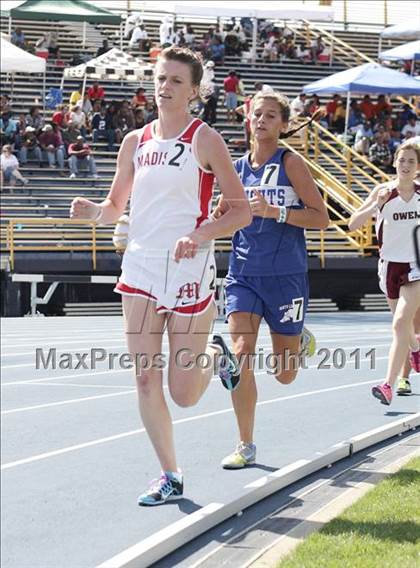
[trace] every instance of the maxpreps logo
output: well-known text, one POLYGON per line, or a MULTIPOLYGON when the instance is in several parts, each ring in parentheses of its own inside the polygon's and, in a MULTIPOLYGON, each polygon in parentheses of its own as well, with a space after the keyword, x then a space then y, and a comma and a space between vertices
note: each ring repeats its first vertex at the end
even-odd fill
POLYGON ((279 307, 279 311, 283 313, 280 314, 280 323, 293 322, 298 322, 303 320, 304 310, 304 297, 293 299, 291 304, 287 304, 279 307))

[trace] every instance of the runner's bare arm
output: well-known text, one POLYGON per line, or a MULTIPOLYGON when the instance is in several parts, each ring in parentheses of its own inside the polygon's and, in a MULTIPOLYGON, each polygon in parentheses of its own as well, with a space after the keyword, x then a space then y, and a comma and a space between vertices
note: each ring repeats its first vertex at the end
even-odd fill
POLYGON ((215 175, 224 199, 229 206, 229 210, 215 221, 201 226, 193 233, 203 240, 209 240, 223 236, 230 235, 240 228, 246 226, 251 223, 252 217, 248 201, 245 195, 243 187, 238 175, 233 166, 232 161, 226 146, 220 134, 210 128, 206 127, 200 131, 197 143, 197 150, 200 163, 207 169, 211 170, 215 175))
POLYGON ((122 143, 118 154, 116 172, 109 193, 105 200, 98 204, 82 197, 78 197, 74 199, 71 205, 70 216, 77 219, 84 219, 97 220, 104 224, 110 224, 115 223, 124 212, 126 206, 131 192, 134 173, 133 156, 138 140, 138 135, 135 131, 125 137, 122 143))
POLYGON ((353 213, 349 220, 348 225, 350 231, 354 231, 358 229, 364 225, 375 213, 377 209, 378 203, 378 196, 379 192, 384 190, 388 191, 385 185, 380 185, 375 188, 370 194, 360 207, 353 213))

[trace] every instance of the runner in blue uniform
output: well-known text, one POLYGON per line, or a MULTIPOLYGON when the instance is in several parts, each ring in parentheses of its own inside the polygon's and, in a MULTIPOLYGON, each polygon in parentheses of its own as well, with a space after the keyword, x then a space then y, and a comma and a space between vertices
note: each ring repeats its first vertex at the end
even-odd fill
MULTIPOLYGON (((253 219, 251 224, 235 233, 226 284, 227 314, 233 347, 241 372, 231 387, 233 404, 239 429, 240 441, 235 451, 223 460, 222 467, 229 469, 237 469, 255 462, 256 452, 253 435, 257 392, 252 354, 256 354, 256 345, 261 319, 265 320, 270 328, 275 366, 273 374, 281 384, 290 384, 297 375, 302 347, 314 350, 314 337, 304 329, 304 318, 308 303, 308 273, 304 228, 325 229, 329 222, 327 209, 303 159, 298 155, 278 146, 279 137, 287 131, 290 108, 287 98, 277 93, 258 93, 253 102, 251 118, 251 132, 254 142, 252 150, 234 164, 243 184, 252 209, 253 219)), ((222 198, 213 214, 216 218, 229 210, 226 203, 222 198)))

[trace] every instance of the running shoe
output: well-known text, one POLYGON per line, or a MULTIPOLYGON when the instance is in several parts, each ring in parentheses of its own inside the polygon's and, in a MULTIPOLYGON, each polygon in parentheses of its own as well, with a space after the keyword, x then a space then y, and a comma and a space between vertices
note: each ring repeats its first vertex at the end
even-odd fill
POLYGON ((411 386, 411 385, 408 379, 401 377, 398 381, 397 387, 396 394, 400 396, 410 395, 412 393, 411 386))
POLYGON ((180 481, 173 476, 165 472, 159 479, 156 479, 151 482, 149 489, 138 497, 138 504, 141 506, 153 506, 162 504, 169 500, 181 499, 183 495, 183 483, 182 476, 180 476, 180 481))
POLYGON ((300 355, 303 355, 307 357, 311 357, 315 354, 316 346, 316 341, 315 337, 311 331, 307 327, 303 327, 301 338, 300 349, 300 355))
POLYGON ((234 452, 222 460, 221 464, 224 469, 240 469, 250 465, 254 464, 256 459, 256 446, 252 443, 248 443, 240 442, 237 446, 234 452))
POLYGON ((220 347, 222 351, 222 358, 223 364, 220 365, 219 372, 219 376, 224 387, 228 390, 233 391, 238 387, 240 380, 240 371, 236 357, 229 349, 221 335, 214 335, 211 344, 220 347))
POLYGON ((390 405, 392 400, 392 390, 391 386, 387 383, 383 383, 385 384, 374 386, 372 389, 372 394, 375 398, 379 399, 382 404, 386 405, 390 405))

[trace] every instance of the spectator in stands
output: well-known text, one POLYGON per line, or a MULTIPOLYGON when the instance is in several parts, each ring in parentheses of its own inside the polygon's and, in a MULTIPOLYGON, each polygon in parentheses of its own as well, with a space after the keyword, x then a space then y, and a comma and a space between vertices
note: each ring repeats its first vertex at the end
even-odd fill
POLYGON ((145 108, 148 102, 147 98, 145 94, 145 89, 141 87, 139 87, 136 91, 136 92, 131 101, 131 105, 133 109, 141 108, 145 108))
POLYGON ((33 106, 30 110, 28 115, 26 116, 26 120, 27 124, 35 129, 37 135, 40 132, 44 125, 44 119, 42 115, 41 116, 40 108, 37 106, 33 106))
POLYGON ((159 28, 160 45, 163 49, 170 46, 174 43, 175 39, 175 35, 174 30, 172 19, 170 17, 166 16, 163 21, 159 28))
POLYGON ((26 49, 26 39, 24 33, 20 27, 16 27, 11 36, 11 43, 22 49, 26 49))
POLYGON ((80 83, 77 89, 71 93, 69 101, 70 106, 73 106, 79 103, 79 101, 82 101, 83 83, 80 83))
POLYGON ((303 116, 305 115, 306 105, 306 94, 304 93, 300 93, 292 102, 290 105, 290 109, 291 113, 290 118, 292 120, 295 118, 299 116, 303 116))
POLYGON ((47 124, 42 128, 42 132, 39 136, 39 142, 42 150, 45 152, 48 162, 50 168, 54 168, 57 161, 60 174, 63 175, 64 163, 64 146, 62 138, 59 134, 59 132, 54 132, 52 124, 47 124))
POLYGON ((99 81, 94 81, 92 86, 90 87, 89 88, 87 92, 88 96, 91 101, 96 100, 101 100, 105 98, 105 91, 103 87, 99 85, 99 81))
POLYGON ((211 41, 210 37, 208 33, 204 33, 202 40, 197 47, 197 50, 201 52, 203 59, 208 59, 211 55, 211 41))
POLYGON ((225 51, 226 56, 240 56, 241 52, 240 43, 238 33, 234 29, 232 25, 229 25, 224 39, 225 51))
POLYGON ((301 63, 306 63, 310 61, 311 59, 311 55, 310 46, 307 46, 304 42, 300 42, 296 47, 295 55, 297 59, 298 58, 301 63))
POLYGON ((355 134, 357 132, 359 125, 363 124, 364 118, 357 101, 353 99, 350 104, 348 123, 348 130, 351 134, 355 134))
POLYGON ((68 120, 67 127, 62 132, 62 137, 67 154, 68 154, 68 150, 69 146, 77 141, 77 138, 81 136, 81 132, 75 125, 72 120, 68 120))
POLYGON ((92 128, 93 143, 97 143, 99 140, 106 139, 108 144, 108 151, 113 151, 115 142, 115 132, 113 124, 113 119, 112 115, 108 113, 106 107, 102 106, 99 112, 96 112, 92 118, 91 124, 92 128))
POLYGON ((56 124, 62 129, 66 128, 67 126, 68 114, 69 110, 67 105, 59 104, 61 105, 57 105, 56 110, 53 114, 52 117, 52 122, 56 124))
POLYGON ((135 120, 133 111, 130 107, 129 102, 125 100, 121 104, 119 108, 116 113, 115 122, 116 138, 119 144, 126 134, 131 131, 135 129, 135 120))
POLYGON ((28 184, 28 180, 22 176, 22 175, 19 171, 19 163, 17 158, 12 152, 12 145, 7 144, 2 147, 2 152, 0 160, 1 182, 2 187, 4 182, 8 185, 9 181, 12 187, 16 184, 16 180, 21 181, 23 185, 28 184))
POLYGON ((237 90, 239 82, 235 71, 232 70, 224 80, 225 101, 225 105, 227 109, 227 118, 228 122, 235 123, 235 110, 237 106, 238 99, 237 98, 237 90))
POLYGON ((48 48, 49 56, 52 58, 56 59, 60 59, 61 57, 60 53, 60 49, 58 45, 58 33, 54 31, 49 34, 48 48))
POLYGON ((363 98, 362 102, 360 104, 360 108, 366 120, 371 121, 375 118, 375 107, 370 98, 370 95, 366 94, 363 98))
POLYGON ((38 163, 39 167, 41 167, 42 157, 41 147, 40 146, 37 138, 35 129, 31 126, 27 126, 21 137, 20 146, 19 159, 22 165, 26 164, 29 157, 33 157, 38 163))
POLYGON ((370 146, 369 151, 369 161, 375 165, 384 172, 388 172, 392 171, 392 154, 385 136, 385 132, 378 132, 375 136, 375 142, 370 146))
MULTIPOLYGON (((90 122, 89 118, 92 114, 93 108, 93 104, 95 100, 91 101, 88 95, 89 94, 85 94, 83 98, 82 110, 85 115, 86 119, 86 126, 88 130, 90 126, 90 122)), ((79 104, 80 106, 80 102, 79 100, 79 104)))
POLYGON ((264 62, 273 62, 277 60, 278 54, 278 44, 274 35, 272 35, 264 42, 263 47, 262 55, 261 56, 264 62))
POLYGON ((48 32, 45 32, 42 37, 38 39, 35 43, 36 52, 49 52, 48 50, 50 41, 50 37, 48 32))
POLYGON ((71 107, 70 112, 70 119, 73 123, 81 132, 82 136, 86 137, 86 126, 87 128, 86 120, 86 116, 82 109, 81 102, 71 107))
POLYGON ((309 101, 306 102, 305 107, 305 112, 308 116, 312 116, 317 110, 321 108, 321 103, 319 98, 318 95, 314 94, 309 101))
POLYGON ((96 164, 89 145, 84 140, 83 136, 78 136, 76 142, 70 145, 68 150, 69 156, 68 160, 70 172, 70 178, 76 178, 82 168, 87 169, 92 177, 96 179, 98 178, 96 164))
POLYGON ((26 114, 24 113, 20 113, 19 116, 18 121, 17 119, 16 124, 15 145, 15 149, 19 149, 21 148, 22 138, 24 134, 25 130, 27 126, 26 118, 26 114))
POLYGON ((415 116, 411 116, 408 120, 406 125, 402 128, 401 135, 405 138, 415 137, 420 135, 420 121, 417 120, 415 116))
POLYGON ((377 99, 377 101, 376 105, 374 105, 375 114, 377 119, 382 120, 384 116, 385 113, 391 113, 392 111, 392 107, 387 100, 385 96, 386 95, 379 95, 377 99))
POLYGON ((327 118, 328 124, 331 128, 333 122, 335 111, 336 111, 338 102, 342 100, 341 99, 340 95, 336 94, 334 94, 331 100, 327 103, 326 108, 327 118))
POLYGON ((151 46, 148 36, 148 34, 143 23, 138 23, 134 29, 129 43, 129 48, 138 47, 141 52, 147 52, 151 46))
POLYGON ((322 36, 320 34, 316 39, 312 40, 311 45, 311 52, 312 62, 317 63, 319 57, 322 53, 324 51, 325 45, 322 40, 322 36))
POLYGON ((138 107, 134 112, 135 125, 135 129, 142 129, 145 124, 145 117, 143 108, 138 107))
POLYGON ((11 100, 9 96, 5 94, 4 94, 0 96, 0 114, 9 113, 11 112, 11 100))
POLYGON ((146 116, 145 117, 146 124, 147 124, 158 118, 158 110, 155 99, 153 97, 153 101, 149 101, 146 106, 145 111, 146 116))
POLYGON ((185 26, 184 33, 185 43, 187 47, 194 50, 195 48, 195 36, 194 31, 191 25, 189 25, 189 24, 185 26))
POLYGON ((96 57, 98 57, 108 52, 111 48, 107 39, 104 39, 101 47, 99 47, 96 53, 96 57))
POLYGON ((208 82, 208 88, 206 96, 204 100, 203 114, 202 117, 203 121, 212 126, 217 120, 217 105, 219 93, 219 89, 213 81, 208 82))
POLYGON ((0 142, 2 146, 4 144, 9 145, 14 145, 17 131, 17 122, 11 118, 10 113, 3 113, 0 119, 0 142))
POLYGON ((294 59, 296 56, 296 48, 295 43, 293 38, 288 38, 286 41, 284 49, 284 53, 286 57, 290 59, 294 59))
POLYGON ((405 125, 411 117, 417 118, 415 113, 411 108, 409 104, 403 104, 403 109, 399 115, 399 121, 402 129, 405 125))
POLYGON ((217 37, 215 37, 212 41, 210 47, 211 58, 215 63, 219 63, 224 66, 225 47, 221 39, 217 37))
POLYGON ((338 100, 337 103, 336 109, 332 118, 331 126, 335 131, 342 134, 345 128, 346 110, 345 104, 342 100, 338 100))
POLYGON ((370 122, 365 120, 358 128, 356 132, 354 145, 354 149, 359 153, 364 155, 368 155, 370 146, 373 139, 373 131, 370 122))

